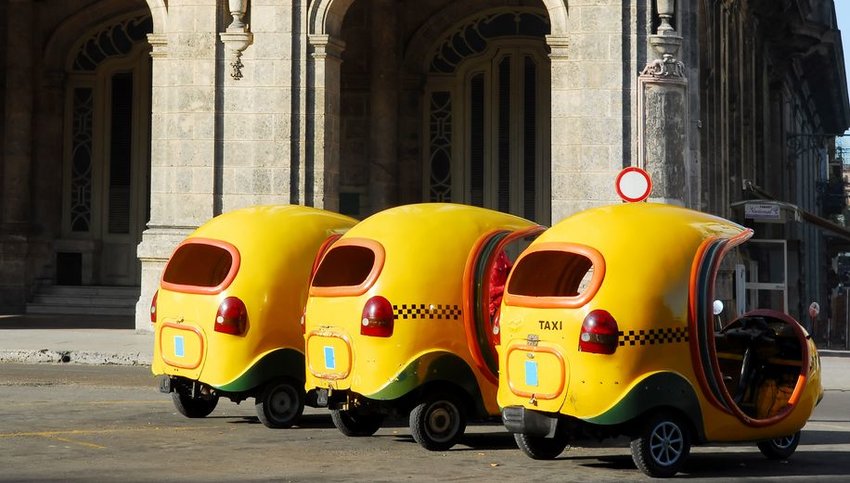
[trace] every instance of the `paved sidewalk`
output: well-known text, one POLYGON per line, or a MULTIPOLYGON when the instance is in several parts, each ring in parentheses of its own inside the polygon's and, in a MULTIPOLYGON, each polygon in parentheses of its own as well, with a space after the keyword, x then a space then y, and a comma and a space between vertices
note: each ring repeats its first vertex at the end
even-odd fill
POLYGON ((153 333, 142 334, 135 331, 133 317, 92 316, 0 315, 0 362, 41 363, 111 364, 118 365, 150 365, 153 351, 153 333))
MULTIPOLYGON (((112 364, 119 365, 150 365, 153 351, 153 333, 139 333, 135 331, 132 317, 20 315, 0 315, 0 362, 39 363, 112 364)), ((828 390, 850 390, 850 351, 821 350, 824 387, 828 390)))

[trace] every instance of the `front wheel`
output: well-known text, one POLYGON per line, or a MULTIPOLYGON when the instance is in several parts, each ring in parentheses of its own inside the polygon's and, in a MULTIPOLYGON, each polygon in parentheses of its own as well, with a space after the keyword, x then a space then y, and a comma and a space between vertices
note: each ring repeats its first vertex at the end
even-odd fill
POLYGON ((801 436, 801 432, 799 431, 791 435, 760 442, 756 443, 759 449, 766 458, 773 460, 784 460, 790 457, 795 451, 800 441, 801 436))
POLYGON ((381 427, 384 418, 380 415, 356 409, 344 410, 335 409, 331 411, 332 421, 339 431, 346 436, 354 437, 371 436, 381 427))
POLYGON ((633 460, 637 467, 648 476, 655 477, 670 477, 676 474, 683 465, 690 451, 691 440, 688 428, 681 418, 672 413, 662 412, 651 417, 642 428, 638 436, 632 439, 630 447, 633 460))
POLYGON ((551 438, 547 438, 540 436, 535 436, 518 433, 514 433, 514 438, 519 448, 528 456, 533 459, 540 460, 550 460, 556 458, 566 449, 569 444, 569 436, 561 432, 556 432, 555 436, 551 438))
POLYGON ((289 428, 296 422, 303 412, 305 399, 305 392, 303 387, 297 387, 287 380, 277 380, 269 383, 265 386, 260 396, 255 399, 255 406, 259 420, 268 428, 289 428))
POLYGON ((410 430, 415 441, 427 450, 436 451, 445 451, 455 445, 463 435, 466 425, 466 408, 460 400, 448 394, 439 394, 428 398, 419 404, 411 411, 409 419, 410 430))
POLYGON ((218 402, 218 396, 199 397, 195 398, 185 394, 176 391, 171 393, 173 402, 177 410, 184 416, 191 418, 202 418, 208 416, 215 408, 218 402))

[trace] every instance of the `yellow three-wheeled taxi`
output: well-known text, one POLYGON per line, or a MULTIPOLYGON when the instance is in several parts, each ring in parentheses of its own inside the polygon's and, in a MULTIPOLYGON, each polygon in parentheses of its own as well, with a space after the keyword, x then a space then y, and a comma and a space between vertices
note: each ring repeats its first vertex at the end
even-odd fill
POLYGON ((506 276, 505 248, 508 244, 538 234, 543 228, 529 221, 511 215, 465 205, 437 203, 397 207, 373 215, 352 228, 325 253, 313 279, 305 316, 307 377, 306 388, 317 391, 319 405, 330 407, 335 425, 346 435, 359 436, 375 434, 387 414, 408 415, 413 438, 428 450, 442 450, 451 447, 463 435, 467 418, 480 419, 500 414, 495 398, 497 377, 496 356, 493 347, 493 321, 501 294, 498 268, 506 276))
POLYGON ((329 242, 357 222, 353 219, 326 211, 300 206, 260 206, 233 211, 219 216, 204 224, 178 246, 166 265, 159 288, 151 306, 151 318, 155 334, 152 372, 159 377, 161 392, 170 393, 179 412, 188 417, 205 417, 215 409, 220 395, 238 402, 248 397, 255 397, 258 418, 268 427, 289 427, 299 418, 304 406, 304 344, 299 323, 306 300, 314 259, 329 242))
POLYGON ((727 259, 743 259, 752 231, 722 218, 674 206, 651 203, 629 203, 586 210, 565 219, 542 234, 520 255, 508 280, 501 313, 500 371, 498 397, 505 423, 524 452, 536 459, 555 458, 574 437, 629 435, 634 463, 651 476, 669 476, 679 471, 693 443, 754 441, 769 458, 787 458, 796 449, 800 432, 823 393, 818 355, 812 340, 800 324, 783 313, 771 310, 753 310, 722 326, 713 312, 716 279, 727 259))

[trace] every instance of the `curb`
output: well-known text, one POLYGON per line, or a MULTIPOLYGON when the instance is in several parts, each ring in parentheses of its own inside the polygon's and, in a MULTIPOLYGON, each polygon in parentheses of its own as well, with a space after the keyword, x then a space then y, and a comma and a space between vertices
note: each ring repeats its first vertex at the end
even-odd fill
POLYGON ((42 363, 61 363, 93 365, 151 366, 151 355, 139 353, 112 353, 77 351, 66 351, 46 349, 39 350, 6 350, 0 351, 0 363, 5 362, 29 364, 42 363))

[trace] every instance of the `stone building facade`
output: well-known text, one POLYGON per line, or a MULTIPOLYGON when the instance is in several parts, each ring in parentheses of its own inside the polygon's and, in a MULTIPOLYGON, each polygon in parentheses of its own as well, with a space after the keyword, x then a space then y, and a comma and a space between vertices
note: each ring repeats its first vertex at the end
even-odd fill
MULTIPOLYGON (((749 223, 738 202, 768 193, 813 215, 824 215, 817 188, 828 179, 829 141, 850 126, 843 54, 831 0, 463 0, 79 0, 75 2, 12 0, 0 3, 6 31, 0 38, 0 124, 3 153, 0 175, 0 308, 20 311, 42 288, 53 285, 139 286, 136 328, 149 331, 148 307, 164 263, 177 243, 196 227, 219 213, 253 204, 288 203, 312 205, 363 217, 392 205, 425 201, 449 201, 487 206, 549 224, 589 206, 617 202, 612 180, 624 166, 639 165, 651 171, 655 184, 653 199, 697 208, 749 223)), ((761 227, 773 238, 788 240, 797 276, 792 306, 820 294, 820 273, 828 258, 824 227, 793 221, 761 227)))

